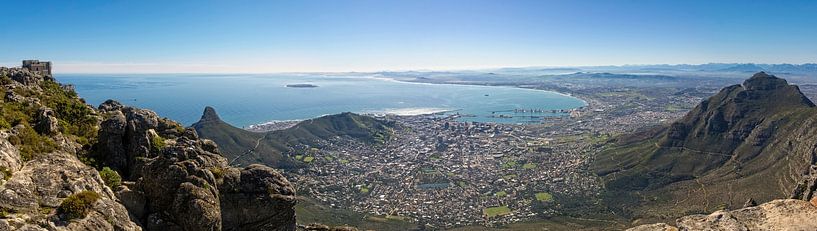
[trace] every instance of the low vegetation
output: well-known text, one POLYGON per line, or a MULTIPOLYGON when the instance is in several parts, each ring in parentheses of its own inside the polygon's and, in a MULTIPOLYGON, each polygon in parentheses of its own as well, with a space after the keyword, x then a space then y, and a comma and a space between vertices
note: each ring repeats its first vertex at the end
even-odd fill
POLYGON ((38 154, 49 153, 54 151, 57 146, 51 138, 37 133, 31 126, 23 122, 23 126, 18 130, 16 134, 9 137, 9 141, 20 149, 20 154, 23 161, 28 161, 34 158, 38 154))
POLYGON ((550 193, 544 192, 539 192, 541 193, 536 193, 535 196, 536 200, 542 202, 551 202, 554 200, 552 195, 550 193))
POLYGON ((108 167, 104 167, 101 171, 99 171, 100 176, 107 186, 113 189, 114 189, 120 185, 122 180, 121 176, 119 175, 117 171, 113 170, 108 167))
POLYGON ((499 206, 495 207, 490 207, 483 209, 483 214, 489 218, 499 216, 506 215, 511 213, 511 210, 506 206, 499 206))
MULTIPOLYGON (((61 133, 70 139, 82 145, 88 145, 96 141, 98 119, 92 109, 79 99, 74 91, 66 88, 55 82, 46 80, 39 84, 40 90, 32 90, 31 88, 21 87, 6 90, 17 96, 35 98, 40 102, 22 100, 18 101, 3 101, 0 105, 0 129, 10 129, 17 126, 21 126, 13 136, 9 137, 9 141, 20 149, 21 155, 24 161, 31 160, 35 154, 48 153, 54 151, 58 145, 46 134, 38 134, 33 128, 42 113, 41 109, 46 108, 53 110, 61 133)), ((12 83, 13 80, 6 76, 0 76, 0 81, 4 86, 12 83)))
POLYGON ((83 191, 72 195, 64 199, 58 208, 58 213, 67 220, 77 219, 81 219, 85 217, 90 211, 93 207, 93 205, 97 200, 101 198, 100 195, 92 191, 83 191))
POLYGON ((157 153, 162 152, 166 146, 164 138, 161 137, 157 135, 153 135, 151 138, 150 142, 151 144, 151 151, 157 153))
POLYGON ((2 179, 8 181, 11 177, 12 173, 11 172, 8 168, 0 166, 0 174, 2 174, 2 179))

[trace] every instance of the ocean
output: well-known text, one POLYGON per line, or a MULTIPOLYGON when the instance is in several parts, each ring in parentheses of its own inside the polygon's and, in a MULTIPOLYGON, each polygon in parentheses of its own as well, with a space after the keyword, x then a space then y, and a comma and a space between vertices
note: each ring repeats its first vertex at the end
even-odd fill
POLYGON ((224 121, 240 127, 274 121, 307 119, 344 112, 367 113, 419 114, 444 111, 466 115, 459 119, 465 121, 508 123, 526 123, 539 121, 542 116, 564 116, 564 113, 552 113, 552 110, 571 109, 587 105, 583 100, 555 92, 509 87, 414 83, 402 82, 370 75, 277 74, 196 75, 192 74, 145 74, 135 75, 113 74, 56 74, 55 76, 61 83, 74 85, 77 92, 88 103, 96 106, 108 99, 114 99, 124 104, 154 110, 160 115, 190 125, 199 119, 205 106, 213 106, 224 121), (535 109, 546 111, 536 113, 512 111, 516 109, 535 109), (292 84, 312 84, 318 87, 286 87, 292 84))

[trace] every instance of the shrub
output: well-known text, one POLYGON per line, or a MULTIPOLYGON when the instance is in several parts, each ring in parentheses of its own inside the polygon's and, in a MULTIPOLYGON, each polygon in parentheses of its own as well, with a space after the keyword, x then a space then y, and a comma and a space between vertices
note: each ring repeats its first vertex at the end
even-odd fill
POLYGON ((151 138, 150 143, 151 141, 151 148, 153 152, 158 153, 162 151, 165 147, 166 146, 165 142, 163 138, 157 135, 153 135, 151 138))
POLYGON ((0 166, 0 174, 2 174, 4 180, 8 181, 11 178, 12 174, 10 170, 8 168, 0 166))
POLYGON ((100 195, 94 192, 90 191, 83 191, 72 195, 64 199, 58 208, 58 213, 60 214, 68 220, 75 219, 80 219, 84 218, 91 209, 96 201, 100 199, 100 195))
POLYGON ((9 218, 9 215, 17 212, 15 210, 0 207, 0 218, 9 218))
POLYGON ((9 140, 11 143, 20 147, 20 154, 23 161, 28 161, 34 158, 35 154, 47 153, 51 152, 55 150, 57 146, 54 141, 47 137, 41 135, 37 133, 34 129, 27 125, 26 125, 14 136, 9 137, 9 140))
MULTIPOLYGON (((82 100, 78 98, 75 92, 65 89, 57 83, 52 81, 43 81, 40 85, 42 91, 35 91, 25 88, 14 88, 14 93, 21 96, 37 98, 42 105, 54 109, 61 130, 66 136, 83 145, 95 143, 97 131, 97 118, 94 113, 82 100)), ((0 128, 11 128, 18 125, 26 126, 16 137, 10 137, 9 140, 20 148, 23 160, 30 160, 34 154, 52 152, 56 147, 54 141, 47 137, 36 133, 32 128, 33 118, 37 118, 40 105, 23 102, 2 102, 0 124, 0 128)))
POLYGON ((11 128, 11 124, 6 121, 5 118, 0 117, 0 129, 7 129, 11 128))
POLYGON ((81 100, 77 96, 75 92, 64 88, 57 83, 52 81, 45 81, 40 85, 43 90, 43 94, 39 96, 45 106, 53 109, 57 115, 62 132, 73 138, 74 140, 83 145, 92 143, 96 137, 98 127, 96 127, 98 118, 94 116, 94 112, 81 100))
POLYGON ((121 183, 121 177, 118 173, 117 171, 113 170, 108 167, 104 167, 101 171, 99 171, 100 176, 107 186, 113 189, 117 188, 121 183))
POLYGON ((216 179, 220 179, 224 177, 224 173, 225 169, 221 167, 210 167, 209 169, 212 174, 213 174, 216 179))

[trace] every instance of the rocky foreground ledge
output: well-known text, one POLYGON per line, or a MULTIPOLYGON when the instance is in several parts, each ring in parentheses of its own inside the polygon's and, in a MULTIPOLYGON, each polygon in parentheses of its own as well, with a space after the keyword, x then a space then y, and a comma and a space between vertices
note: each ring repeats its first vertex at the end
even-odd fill
POLYGON ((817 225, 817 198, 810 202, 794 199, 782 199, 769 202, 759 205, 731 211, 721 210, 708 215, 692 215, 679 218, 676 222, 676 226, 669 225, 665 223, 661 223, 638 226, 627 230, 629 231, 662 231, 685 230, 726 230, 735 231, 758 230, 814 230, 817 225))
POLYGON ((108 101, 96 108, 89 107, 74 93, 72 88, 56 83, 51 76, 43 76, 18 68, 0 68, 1 87, 5 94, 2 101, 0 128, 0 231, 13 230, 295 230, 295 189, 277 170, 261 165, 252 165, 245 168, 230 167, 214 142, 199 138, 195 130, 158 116, 155 112, 126 106, 114 101, 108 101))

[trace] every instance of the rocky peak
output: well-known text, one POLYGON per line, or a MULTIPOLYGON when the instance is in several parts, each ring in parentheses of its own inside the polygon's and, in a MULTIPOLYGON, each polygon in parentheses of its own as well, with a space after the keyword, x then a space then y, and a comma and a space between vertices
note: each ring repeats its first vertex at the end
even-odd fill
POLYGON ((770 75, 762 71, 755 74, 750 78, 744 81, 743 86, 748 90, 768 90, 780 88, 788 86, 787 80, 776 77, 775 75, 770 75))
POLYGON ((662 146, 676 147, 686 144, 693 140, 701 141, 713 145, 703 145, 693 144, 713 152, 726 153, 731 152, 737 144, 745 140, 760 123, 780 112, 800 108, 816 106, 794 85, 789 85, 786 80, 777 77, 764 72, 760 72, 755 74, 741 85, 735 85, 724 88, 717 94, 703 101, 680 120, 673 123, 662 146))
POLYGON ((207 108, 206 106, 199 122, 212 122, 221 121, 220 117, 219 116, 213 107, 207 106, 207 108))

